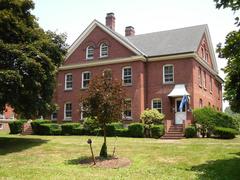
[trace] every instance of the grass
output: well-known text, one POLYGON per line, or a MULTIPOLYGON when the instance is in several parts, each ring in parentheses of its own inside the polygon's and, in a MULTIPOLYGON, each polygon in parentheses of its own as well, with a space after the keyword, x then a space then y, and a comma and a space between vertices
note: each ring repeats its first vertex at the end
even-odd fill
MULTIPOLYGON (((116 156, 129 158, 132 162, 131 166, 118 169, 109 169, 93 167, 86 165, 80 165, 76 163, 82 158, 90 155, 90 151, 89 146, 86 142, 88 138, 92 138, 94 151, 95 155, 98 155, 103 139, 102 137, 76 136, 30 136, 8 135, 5 133, 0 133, 0 179, 15 180, 38 180, 55 179, 59 180, 66 179, 122 179, 192 179, 239 179, 240 175, 240 136, 232 140, 204 139, 163 140, 136 138, 118 138, 116 142, 116 156)), ((115 138, 108 138, 108 151, 111 155, 115 142, 115 138)))

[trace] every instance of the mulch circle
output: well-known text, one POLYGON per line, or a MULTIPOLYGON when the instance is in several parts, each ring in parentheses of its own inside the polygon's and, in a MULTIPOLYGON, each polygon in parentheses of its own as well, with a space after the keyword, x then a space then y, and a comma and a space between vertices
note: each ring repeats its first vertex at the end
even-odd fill
POLYGON ((126 167, 130 165, 131 163, 131 161, 127 158, 111 157, 109 157, 105 159, 98 157, 95 158, 96 163, 95 166, 92 160, 92 158, 88 157, 90 158, 86 158, 79 161, 79 164, 86 164, 90 165, 94 167, 113 168, 117 168, 126 167))

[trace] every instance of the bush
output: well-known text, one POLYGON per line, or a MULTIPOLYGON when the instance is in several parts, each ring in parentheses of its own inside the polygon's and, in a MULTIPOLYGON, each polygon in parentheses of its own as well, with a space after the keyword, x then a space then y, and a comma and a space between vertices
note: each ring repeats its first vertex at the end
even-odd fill
POLYGON ((41 135, 42 129, 41 131, 40 125, 43 124, 51 123, 51 121, 47 120, 35 120, 31 122, 31 126, 33 131, 33 134, 40 135, 41 135))
POLYGON ((83 127, 81 126, 73 128, 72 133, 74 135, 85 135, 85 132, 83 127))
POLYGON ((154 138, 159 138, 164 135, 164 126, 162 125, 153 125, 150 130, 151 130, 151 136, 154 138))
POLYGON ((98 123, 95 119, 88 117, 89 118, 85 118, 83 123, 83 127, 85 131, 86 135, 92 135, 94 130, 98 128, 99 128, 99 124, 98 123))
POLYGON ((123 128, 125 129, 116 129, 115 131, 115 135, 121 137, 129 137, 129 133, 127 128, 123 128))
POLYGON ((191 138, 196 137, 197 133, 197 130, 195 126, 187 126, 189 127, 185 128, 185 137, 187 138, 191 138))
POLYGON ((119 122, 115 122, 110 124, 112 125, 116 128, 114 129, 123 129, 124 127, 123 123, 119 122))
POLYGON ((24 123, 28 121, 26 120, 15 120, 17 121, 13 121, 8 123, 9 125, 10 130, 10 134, 18 134, 22 132, 24 123))
POLYGON ((141 123, 133 123, 129 125, 128 128, 128 133, 130 137, 144 137, 144 125, 141 123))
POLYGON ((40 135, 60 135, 61 133, 61 126, 59 124, 53 123, 48 123, 44 124, 40 124, 39 127, 39 131, 40 135))
POLYGON ((214 109, 209 107, 205 107, 203 108, 194 110, 193 113, 195 120, 195 121, 199 126, 198 125, 198 130, 201 134, 203 138, 206 135, 211 136, 212 133, 214 129, 214 127, 221 127, 232 128, 238 130, 239 128, 239 123, 234 118, 230 116, 225 113, 217 111, 214 109))
POLYGON ((161 113, 156 109, 148 109, 144 110, 141 114, 140 118, 142 122, 143 123, 148 125, 153 124, 162 124, 163 118, 164 120, 164 115, 161 113))
POLYGON ((62 134, 65 135, 73 135, 73 129, 79 127, 80 127, 80 123, 65 123, 61 125, 62 129, 62 134))
POLYGON ((235 129, 222 127, 215 127, 214 130, 214 135, 215 135, 220 138, 225 139, 232 139, 236 137, 234 136, 238 133, 235 129))

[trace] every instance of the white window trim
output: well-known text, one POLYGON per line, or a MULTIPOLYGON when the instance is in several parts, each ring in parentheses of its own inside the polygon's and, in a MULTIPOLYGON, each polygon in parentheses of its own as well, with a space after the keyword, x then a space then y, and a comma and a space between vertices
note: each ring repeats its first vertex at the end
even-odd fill
POLYGON ((207 81, 207 75, 206 71, 203 71, 203 86, 206 91, 207 81))
MULTIPOLYGON (((161 102, 161 108, 160 109, 161 110, 161 114, 163 112, 162 110, 163 109, 162 99, 161 98, 153 98, 151 102, 151 109, 156 109, 156 108, 153 108, 153 102, 154 100, 159 100, 161 102)), ((157 110, 158 110, 158 109, 157 110)))
POLYGON ((72 73, 68 73, 66 74, 65 75, 65 88, 63 89, 68 90, 72 90, 73 88, 72 89, 73 85, 73 77, 72 73), (67 76, 70 75, 72 76, 72 87, 71 88, 67 88, 67 76))
POLYGON ((213 79, 211 75, 210 77, 210 93, 212 93, 213 87, 213 79))
POLYGON ((122 84, 125 86, 131 86, 133 83, 133 77, 132 79, 133 75, 132 67, 130 66, 126 66, 122 68, 122 84), (131 83, 125 83, 124 80, 124 70, 127 69, 130 68, 131 70, 131 83))
POLYGON ((94 50, 93 46, 88 46, 86 49, 86 60, 92 60, 94 57, 94 50), (93 57, 88 57, 89 53, 88 51, 90 47, 93 48, 93 57))
POLYGON ((172 64, 166 64, 164 65, 163 66, 163 84, 173 84, 174 82, 174 65, 172 64), (172 66, 173 68, 173 81, 171 82, 165 82, 165 67, 168 66, 172 66))
POLYGON ((82 77, 81 88, 83 89, 87 89, 89 87, 85 87, 82 85, 84 85, 83 81, 84 83, 84 74, 86 73, 90 73, 90 77, 89 82, 91 78, 91 72, 89 71, 85 71, 83 72, 82 73, 82 77))
POLYGON ((2 130, 4 128, 4 124, 2 123, 0 123, 0 129, 2 130))
MULTIPOLYGON (((132 118, 132 99, 131 98, 126 98, 124 101, 128 101, 129 100, 131 101, 131 109, 130 110, 131 110, 131 116, 125 116, 124 112, 123 112, 123 118, 124 120, 131 120, 134 119, 132 118)), ((124 110, 124 111, 126 111, 124 110)))
POLYGON ((64 105, 64 121, 67 121, 72 120, 72 116, 71 117, 66 117, 66 104, 71 104, 72 108, 71 111, 71 115, 72 115, 73 109, 72 103, 70 102, 65 102, 64 105))
POLYGON ((108 49, 109 46, 105 43, 101 43, 100 48, 100 58, 103 58, 108 57, 109 51, 108 52, 109 48, 108 49), (106 45, 107 47, 107 55, 102 55, 102 49, 103 45, 106 45))

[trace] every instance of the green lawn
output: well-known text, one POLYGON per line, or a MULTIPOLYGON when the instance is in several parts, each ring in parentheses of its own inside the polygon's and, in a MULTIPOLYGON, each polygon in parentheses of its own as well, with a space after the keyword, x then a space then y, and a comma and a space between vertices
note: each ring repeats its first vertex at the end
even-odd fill
MULTIPOLYGON (((23 180, 44 179, 67 179, 65 180, 84 179, 172 179, 224 179, 228 180, 235 179, 240 179, 240 137, 232 140, 200 139, 164 140, 128 138, 118 138, 116 152, 117 156, 129 158, 132 162, 131 166, 118 169, 108 169, 76 164, 76 160, 85 156, 90 156, 90 152, 89 147, 86 142, 89 136, 29 136, 9 135, 2 133, 0 135, 0 180, 5 179, 14 180, 19 179, 23 180)), ((94 154, 98 155, 103 138, 101 137, 91 137, 93 141, 94 154)), ((108 146, 109 152, 111 152, 116 138, 108 138, 108 146)))

